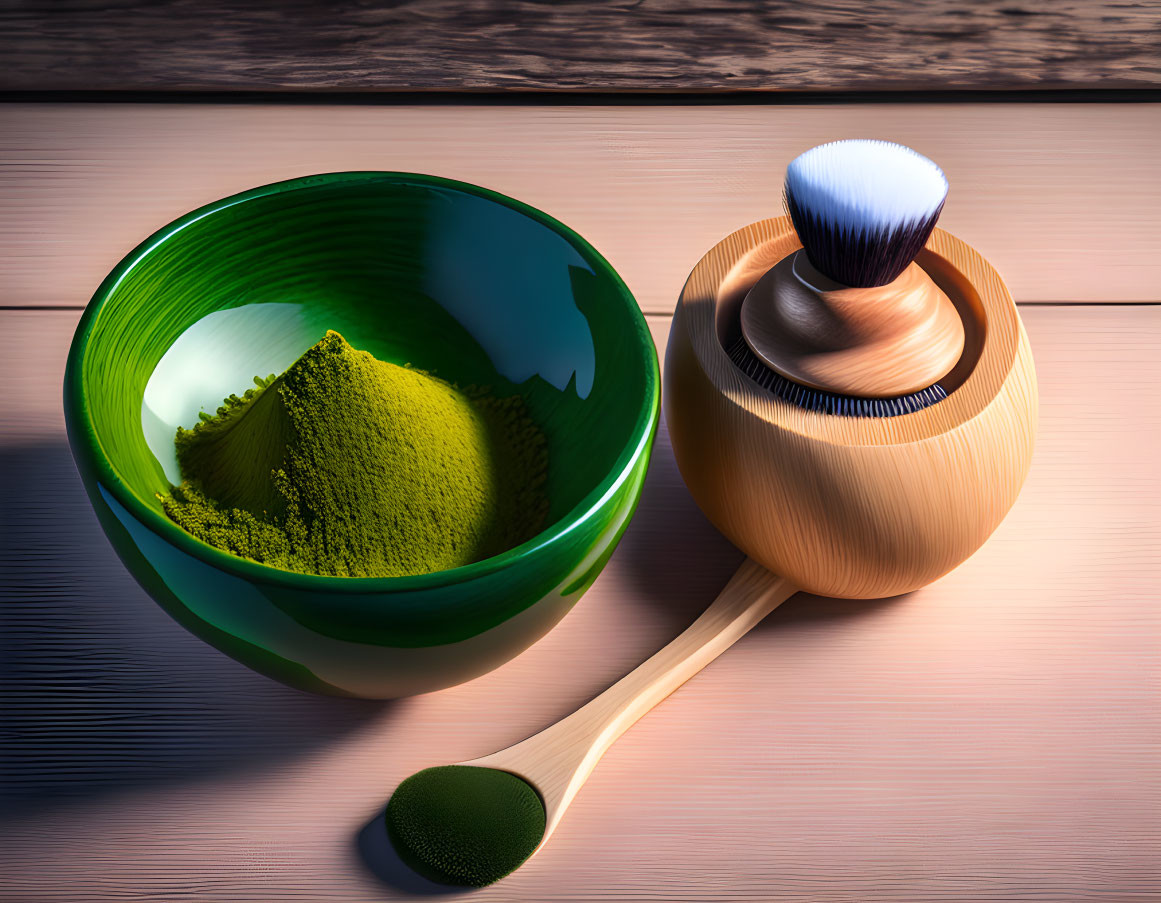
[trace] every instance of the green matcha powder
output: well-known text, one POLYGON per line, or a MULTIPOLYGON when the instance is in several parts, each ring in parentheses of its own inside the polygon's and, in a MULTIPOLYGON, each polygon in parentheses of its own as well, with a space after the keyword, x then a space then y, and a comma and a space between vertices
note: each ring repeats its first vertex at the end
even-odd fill
POLYGON ((545 437, 530 420, 521 396, 502 398, 462 390, 427 373, 385 362, 352 347, 332 330, 283 374, 260 380, 242 396, 231 395, 213 416, 207 415, 191 429, 178 428, 176 446, 183 482, 160 500, 168 516, 193 536, 232 554, 286 570, 332 576, 379 577, 421 574, 461 566, 502 552, 532 537, 543 525, 549 505, 544 490, 547 461, 545 437))

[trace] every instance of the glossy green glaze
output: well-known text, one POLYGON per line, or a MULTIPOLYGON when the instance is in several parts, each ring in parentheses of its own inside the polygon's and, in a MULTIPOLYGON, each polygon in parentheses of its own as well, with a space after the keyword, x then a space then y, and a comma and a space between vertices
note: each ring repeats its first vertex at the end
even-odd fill
POLYGON ((64 394, 68 437, 89 496, 115 549, 140 583, 183 625, 238 660, 292 685, 325 692, 382 698, 429 691, 475 677, 522 651, 555 624, 593 581, 626 526, 640 494, 658 417, 658 366, 653 342, 634 299, 610 265, 578 235, 539 211, 482 188, 432 177, 400 173, 335 173, 274 184, 211 204, 166 226, 127 256, 101 285, 79 323, 66 367, 64 394), (398 579, 318 577, 282 571, 229 555, 188 536, 164 515, 157 498, 178 475, 171 442, 175 430, 249 385, 253 376, 283 370, 330 327, 381 359, 413 364, 455 382, 521 393, 549 441, 549 526, 528 542, 503 554, 454 570, 398 579))

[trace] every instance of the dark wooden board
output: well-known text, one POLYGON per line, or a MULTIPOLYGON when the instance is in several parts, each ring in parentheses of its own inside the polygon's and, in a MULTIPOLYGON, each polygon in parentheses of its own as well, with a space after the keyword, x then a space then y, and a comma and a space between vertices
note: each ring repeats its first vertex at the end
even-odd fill
POLYGON ((1161 4, 1156 0, 1109 2, 1022 0, 885 0, 808 3, 743 0, 612 0, 589 2, 427 0, 381 3, 354 0, 230 3, 223 0, 31 0, 0 0, 0 90, 227 91, 335 90, 358 91, 765 91, 1155 87, 1161 84, 1161 4))

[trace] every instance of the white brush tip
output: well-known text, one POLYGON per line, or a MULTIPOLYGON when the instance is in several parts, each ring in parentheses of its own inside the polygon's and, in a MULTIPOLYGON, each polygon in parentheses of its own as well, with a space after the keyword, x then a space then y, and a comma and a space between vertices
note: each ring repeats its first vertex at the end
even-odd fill
POLYGON ((805 152, 790 162, 786 177, 786 191, 801 211, 838 231, 857 234, 890 232, 924 222, 935 215, 946 198, 949 184, 942 170, 931 160, 906 146, 881 140, 849 139, 823 144, 805 152))

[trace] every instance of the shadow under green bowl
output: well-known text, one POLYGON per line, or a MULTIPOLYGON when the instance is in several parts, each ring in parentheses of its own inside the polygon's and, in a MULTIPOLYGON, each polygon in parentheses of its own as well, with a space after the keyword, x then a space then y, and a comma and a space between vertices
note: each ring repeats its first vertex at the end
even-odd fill
POLYGON ((64 403, 70 445, 91 502, 116 551, 140 584, 181 624, 230 656, 287 684, 324 693, 383 698, 433 691, 478 676, 520 653, 557 623, 595 579, 628 523, 640 494, 658 418, 659 386, 656 350, 637 304, 612 267, 582 237, 538 210, 479 187, 420 174, 370 172, 324 174, 265 186, 200 208, 157 232, 126 257, 99 287, 77 326, 65 372, 64 403), (349 578, 295 574, 229 555, 188 535, 164 515, 157 497, 179 479, 173 445, 174 431, 251 385, 253 376, 283 371, 329 328, 381 359, 411 364, 463 385, 490 386, 501 395, 519 392, 548 439, 548 525, 529 541, 505 553, 453 570, 409 577, 349 578))

